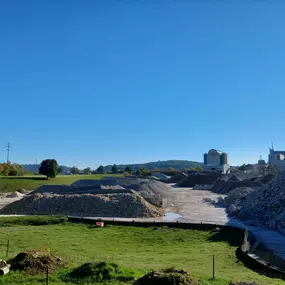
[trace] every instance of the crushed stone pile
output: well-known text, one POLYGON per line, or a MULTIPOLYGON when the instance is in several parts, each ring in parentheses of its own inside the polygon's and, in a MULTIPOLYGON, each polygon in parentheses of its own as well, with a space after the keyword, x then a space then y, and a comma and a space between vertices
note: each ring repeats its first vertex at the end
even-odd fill
POLYGON ((210 190, 211 189, 213 185, 195 185, 193 188, 193 190, 210 190))
POLYGON ((209 173, 195 172, 197 173, 192 173, 187 176, 177 183, 176 184, 175 186, 180 187, 193 187, 196 185, 210 185, 214 184, 215 181, 222 176, 222 174, 216 173, 209 173))
POLYGON ((114 194, 70 194, 66 195, 52 194, 43 194, 37 193, 26 196, 22 199, 6 206, 0 210, 0 213, 5 214, 14 214, 47 215, 53 214, 62 215, 87 216, 108 217, 131 217, 135 218, 140 217, 142 218, 163 216, 162 210, 150 204, 146 200, 136 193, 114 194))
POLYGON ((8 263, 11 264, 11 269, 14 270, 23 270, 30 274, 34 274, 45 273, 48 267, 49 272, 53 272, 57 269, 63 267, 64 265, 63 261, 52 253, 50 252, 42 252, 34 250, 30 251, 28 251, 19 253, 15 258, 8 260, 7 264, 8 263))
POLYGON ((188 273, 186 271, 182 270, 177 270, 173 268, 169 268, 171 269, 160 270, 156 270, 149 273, 137 280, 132 284, 137 285, 188 285, 197 285, 200 283, 193 279, 192 279, 188 273))
POLYGON ((238 207, 240 207, 242 202, 245 198, 245 197, 260 188, 246 187, 237 187, 239 188, 235 188, 228 192, 227 196, 225 197, 220 197, 219 196, 218 201, 216 204, 223 207, 227 207, 226 208, 230 206, 233 208, 233 206, 237 208, 238 207))
POLYGON ((230 192, 232 190, 236 188, 247 187, 262 187, 263 183, 250 180, 252 179, 240 180, 242 179, 233 174, 228 174, 230 175, 225 175, 221 177, 215 182, 213 186, 210 190, 213 192, 220 194, 226 194, 230 192))
POLYGON ((188 174, 187 174, 183 172, 182 173, 178 173, 173 176, 170 178, 169 178, 167 182, 170 183, 177 183, 186 177, 188 177, 188 174))
POLYGON ((262 175, 262 176, 257 178, 255 181, 256 182, 260 182, 264 184, 266 184, 272 180, 275 176, 274 174, 265 174, 267 175, 262 175))
POLYGON ((285 233, 285 171, 283 171, 270 182, 260 189, 253 191, 247 195, 238 198, 234 205, 233 203, 227 207, 228 214, 232 216, 254 225, 264 225, 272 228, 276 228, 276 223, 278 223, 278 228, 281 232, 285 233))

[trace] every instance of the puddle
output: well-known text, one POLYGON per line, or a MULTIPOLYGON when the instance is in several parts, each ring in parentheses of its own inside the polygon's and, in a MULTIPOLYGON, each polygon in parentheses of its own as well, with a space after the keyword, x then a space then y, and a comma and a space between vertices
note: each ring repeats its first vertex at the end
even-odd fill
POLYGON ((182 217, 182 216, 176 213, 168 212, 168 214, 167 212, 163 218, 163 220, 169 220, 167 221, 174 220, 175 220, 181 217, 182 217))

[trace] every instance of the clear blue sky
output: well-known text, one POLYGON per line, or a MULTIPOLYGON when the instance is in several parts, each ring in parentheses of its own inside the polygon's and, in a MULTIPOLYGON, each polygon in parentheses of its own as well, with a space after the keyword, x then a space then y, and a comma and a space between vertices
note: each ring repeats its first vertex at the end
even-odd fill
POLYGON ((284 115, 285 103, 285 4, 267 1, 215 1, 155 1, 95 1, 91 0, 15 1, 1 1, 0 8, 0 87, 1 105, 0 158, 5 161, 5 145, 8 141, 12 143, 11 162, 34 163, 46 158, 56 158, 60 164, 96 167, 100 164, 118 163, 135 163, 171 159, 202 160, 202 154, 210 148, 217 148, 228 152, 230 163, 256 162, 261 153, 266 158, 271 140, 275 143, 276 148, 285 149, 284 115))

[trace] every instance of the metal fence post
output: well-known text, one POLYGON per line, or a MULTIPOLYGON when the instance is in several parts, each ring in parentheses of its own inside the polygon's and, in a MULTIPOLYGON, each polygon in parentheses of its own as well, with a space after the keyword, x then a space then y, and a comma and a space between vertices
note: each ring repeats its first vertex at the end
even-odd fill
POLYGON ((212 279, 215 279, 215 255, 213 255, 212 260, 212 279))
POLYGON ((9 252, 10 242, 8 239, 7 243, 6 256, 7 258, 9 254, 9 252))

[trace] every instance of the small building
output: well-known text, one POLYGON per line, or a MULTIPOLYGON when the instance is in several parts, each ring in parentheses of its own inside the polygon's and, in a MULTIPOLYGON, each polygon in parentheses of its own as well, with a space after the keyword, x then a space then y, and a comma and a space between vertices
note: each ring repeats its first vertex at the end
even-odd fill
POLYGON ((275 167, 279 170, 285 170, 285 151, 278 151, 274 150, 273 145, 272 148, 269 148, 268 163, 270 166, 274 166, 275 167))
POLYGON ((230 166, 228 163, 228 157, 227 153, 214 149, 210 149, 207 154, 206 152, 204 155, 204 163, 203 170, 206 172, 219 172, 224 174, 229 173, 230 173, 230 166))

